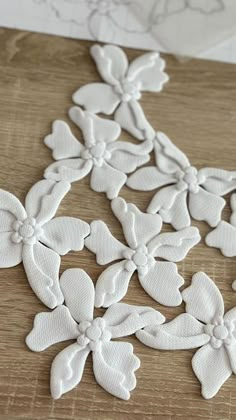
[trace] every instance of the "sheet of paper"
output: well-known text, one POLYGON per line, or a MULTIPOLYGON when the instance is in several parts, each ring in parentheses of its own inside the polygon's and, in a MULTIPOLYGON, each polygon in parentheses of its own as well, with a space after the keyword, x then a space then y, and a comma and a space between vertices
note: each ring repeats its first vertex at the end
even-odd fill
POLYGON ((236 27, 235 23, 236 9, 236 0, 230 0, 19 0, 0 0, 0 26, 15 28, 64 36, 68 37, 116 43, 123 46, 158 50, 186 56, 197 56, 232 62, 236 62, 236 27))

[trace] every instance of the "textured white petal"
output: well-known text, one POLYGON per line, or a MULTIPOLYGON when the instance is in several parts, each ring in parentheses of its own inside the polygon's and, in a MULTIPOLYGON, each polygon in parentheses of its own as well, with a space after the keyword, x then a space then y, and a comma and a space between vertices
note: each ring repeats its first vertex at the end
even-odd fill
POLYGON ((135 205, 131 203, 127 203, 123 198, 118 197, 113 200, 111 204, 112 210, 115 215, 120 222, 127 242, 132 249, 137 248, 138 245, 146 244, 156 235, 160 232, 162 225, 162 221, 159 215, 152 215, 145 213, 141 212, 135 205))
POLYGON ((1 213, 4 212, 9 213, 9 216, 4 216, 3 220, 0 220, 0 226, 1 232, 6 230, 4 229, 2 230, 1 226, 5 224, 6 222, 6 217, 13 217, 18 220, 24 220, 27 216, 26 212, 23 206, 16 196, 4 190, 0 189, 0 207, 1 213))
POLYGON ((6 210, 1 210, 0 208, 0 233, 7 232, 12 232, 13 230, 13 225, 16 220, 16 218, 10 211, 6 210))
POLYGON ((176 264, 169 262, 155 262, 155 264, 150 267, 146 275, 142 276, 139 275, 139 279, 141 284, 144 289, 153 299, 162 304, 168 306, 176 306, 180 305, 182 301, 182 297, 179 288, 184 284, 184 280, 178 273, 176 264))
POLYGON ((199 176, 202 177, 206 178, 205 181, 201 183, 204 188, 211 193, 221 196, 222 196, 236 189, 236 171, 233 172, 215 168, 204 168, 199 171, 199 176))
POLYGON ((0 232, 0 268, 6 268, 13 267, 17 265, 22 262, 22 243, 17 243, 13 242, 11 238, 12 236, 12 232, 0 232))
POLYGON ((51 180, 58 181, 66 181, 71 183, 79 180, 85 177, 91 170, 93 166, 92 160, 86 160, 79 158, 73 159, 64 159, 60 161, 56 162, 52 164, 47 167, 44 173, 44 177, 51 180))
POLYGON ((212 280, 203 272, 197 272, 192 278, 192 284, 187 288, 183 290, 182 295, 183 299, 186 304, 186 311, 199 320, 207 324, 211 324, 215 321, 222 319, 224 312, 224 302, 219 290, 212 280))
POLYGON ((234 374, 236 374, 236 341, 234 340, 230 342, 231 343, 225 346, 225 347, 227 354, 229 360, 230 366, 234 374))
POLYGON ((103 80, 110 84, 116 84, 119 80, 124 78, 128 67, 128 61, 126 56, 122 49, 117 46, 111 45, 106 45, 102 47, 98 45, 93 45, 90 50, 91 55, 95 62, 98 70, 103 80))
POLYGON ((147 120, 141 106, 137 101, 133 99, 127 102, 122 102, 118 107, 115 112, 114 117, 115 121, 117 121, 123 129, 127 131, 136 138, 140 140, 149 139, 153 139, 155 135, 155 132, 147 120))
POLYGON ((190 349, 199 347, 209 342, 210 337, 204 333, 204 324, 201 323, 189 314, 181 314, 169 322, 161 325, 151 325, 147 327, 143 330, 137 332, 136 337, 143 343, 148 346, 156 349, 169 350, 190 349))
POLYGON ((111 394, 119 398, 126 400, 130 399, 130 391, 134 389, 136 385, 136 380, 134 372, 140 367, 140 361, 133 353, 133 347, 130 343, 116 342, 109 342, 103 344, 100 351, 93 352, 92 356, 93 358, 93 369, 96 380, 101 387, 111 394))
POLYGON ((33 185, 33 186, 29 191, 26 197, 25 202, 25 206, 28 216, 36 218, 38 223, 43 224, 47 222, 53 218, 62 200, 67 193, 70 189, 70 183, 63 181, 57 183, 54 181, 46 179, 48 180, 42 180, 33 185))
POLYGON ((105 83, 93 83, 80 87, 73 95, 73 101, 77 104, 83 106, 87 110, 91 112, 96 113, 112 114, 120 102, 120 99, 118 95, 114 90, 112 86, 108 85, 105 83))
POLYGON ((194 227, 188 227, 177 232, 165 233, 159 235, 151 240, 148 247, 153 256, 162 258, 169 261, 177 262, 183 260, 186 256, 191 248, 195 246, 199 242, 201 238, 198 229, 194 227))
POLYGON ((117 303, 108 308, 103 317, 106 322, 106 327, 111 333, 113 338, 128 336, 133 334, 139 330, 153 324, 157 325, 163 323, 165 320, 164 316, 159 312, 150 307, 129 305, 124 303, 117 303))
POLYGON ((214 227, 220 222, 222 209, 225 205, 225 200, 221 197, 215 195, 205 190, 200 187, 199 192, 195 194, 191 193, 189 195, 189 210, 192 217, 197 220, 207 222, 210 226, 214 227))
POLYGON ((79 384, 81 380, 86 360, 90 351, 86 348, 82 350, 76 343, 69 346, 63 350, 57 355, 53 361, 51 368, 51 377, 50 382, 51 394, 53 399, 57 399, 61 397, 61 395, 69 391, 79 384))
POLYGON ((123 141, 119 141, 112 144, 108 149, 112 152, 111 157, 108 162, 111 166, 125 173, 129 173, 134 171, 138 167, 146 163, 151 159, 149 153, 151 150, 152 141, 145 141, 140 145, 136 145, 123 141))
POLYGON ((205 399, 209 399, 215 396, 225 381, 231 376, 232 372, 227 354, 223 345, 218 349, 213 349, 210 344, 206 344, 206 345, 199 349, 194 356, 192 360, 192 366, 195 374, 200 382, 202 386, 201 391, 202 395, 205 399))
POLYGON ((127 186, 135 190, 142 191, 151 191, 155 189, 172 183, 176 180, 172 177, 162 173, 155 167, 149 166, 151 167, 145 167, 138 170, 133 174, 129 177, 126 183, 127 186))
POLYGON ((60 288, 59 281, 60 256, 56 253, 38 242, 34 246, 24 245, 23 250, 23 261, 24 267, 30 286, 39 299, 47 306, 51 309, 61 304, 64 299, 60 288))
POLYGON ((78 251, 83 249, 84 245, 84 239, 89 235, 90 229, 89 224, 79 219, 72 217, 58 217, 53 219, 46 223, 43 227, 43 235, 40 237, 40 241, 61 255, 65 255, 70 251, 78 251))
POLYGON ((45 145, 49 147, 52 151, 53 158, 56 160, 70 158, 75 157, 79 157, 83 149, 84 151, 84 146, 78 141, 72 133, 70 127, 64 121, 56 120, 53 125, 52 133, 46 136, 44 140, 45 145))
POLYGON ((134 271, 129 271, 125 269, 126 261, 127 260, 123 260, 110 266, 103 271, 96 282, 95 307, 108 307, 114 303, 119 301, 126 295, 131 277, 134 271))
POLYGON ((81 108, 75 106, 69 109, 69 115, 73 122, 80 128, 83 133, 85 144, 88 143, 88 145, 94 144, 98 142, 103 142, 109 143, 115 141, 119 136, 121 132, 120 125, 113 121, 99 117, 90 112, 82 110, 81 108))
POLYGON ((85 271, 81 269, 72 268, 64 271, 60 279, 60 285, 65 299, 65 303, 74 319, 78 322, 84 321, 89 321, 93 319, 94 301, 94 295, 95 295, 93 283, 91 279, 85 271))
POLYGON ((191 165, 186 155, 172 143, 170 139, 162 132, 157 132, 157 136, 154 145, 155 156, 156 160, 157 166, 161 171, 165 173, 175 175, 176 171, 185 169, 191 165))
POLYGON ((33 328, 26 338, 26 343, 29 348, 33 351, 37 352, 42 351, 46 349, 52 345, 56 343, 62 342, 71 339, 75 339, 79 336, 78 326, 71 316, 69 310, 64 305, 60 305, 55 309, 51 312, 42 312, 36 315, 34 319, 33 328))
POLYGON ((169 80, 168 74, 164 73, 165 64, 165 60, 161 59, 158 52, 151 52, 143 55, 133 60, 129 67, 128 74, 128 78, 133 81, 141 83, 140 90, 158 92, 162 90, 163 84, 169 80))
POLYGON ((102 192, 106 193, 108 199, 112 199, 118 196, 120 190, 126 181, 127 177, 123 172, 117 170, 117 169, 113 168, 105 162, 101 167, 94 167, 91 174, 90 185, 93 190, 97 192, 102 192))
POLYGON ((124 258, 123 254, 128 248, 116 239, 110 232, 108 228, 104 222, 100 221, 93 221, 90 226, 90 235, 85 240, 85 246, 92 252, 96 254, 96 260, 98 264, 103 265, 111 262, 116 260, 124 258))
POLYGON ((220 221, 220 222, 214 230, 213 230, 206 236, 205 241, 208 246, 212 247, 219 248, 224 256, 228 257, 232 257, 236 256, 236 227, 235 227, 228 223, 224 221, 220 221))

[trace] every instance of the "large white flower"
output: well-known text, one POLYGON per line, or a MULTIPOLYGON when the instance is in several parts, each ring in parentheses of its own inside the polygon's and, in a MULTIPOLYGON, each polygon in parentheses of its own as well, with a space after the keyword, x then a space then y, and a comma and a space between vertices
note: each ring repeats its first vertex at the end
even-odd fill
POLYGON ((225 204, 225 200, 221 197, 236 188, 236 171, 230 171, 214 168, 205 168, 197 170, 189 161, 182 151, 176 147, 164 133, 158 132, 154 142, 154 146, 156 166, 145 167, 138 170, 128 178, 127 185, 132 189, 144 191, 150 191, 168 185, 168 186, 160 190, 155 194, 148 207, 147 212, 153 214, 158 212, 165 223, 170 223, 174 228, 178 230, 190 225, 191 221, 190 216, 194 219, 201 221, 205 221, 211 226, 216 226, 220 220, 222 210, 225 204))
POLYGON ((202 396, 207 399, 214 397, 226 380, 230 377, 232 373, 236 373, 236 308, 231 309, 224 316, 224 302, 219 290, 211 279, 203 272, 194 274, 191 286, 185 289, 182 294, 186 305, 186 313, 180 315, 171 321, 161 326, 155 325, 150 326, 136 333, 137 338, 146 345, 156 349, 172 350, 183 349, 189 349, 201 347, 195 354, 192 360, 192 367, 202 386, 202 396))
POLYGON ((77 251, 82 249, 84 245, 84 239, 89 233, 89 225, 79 219, 72 217, 61 217, 53 218, 63 198, 70 189, 70 184, 67 182, 57 182, 49 180, 41 180, 34 185, 27 194, 25 201, 25 209, 17 198, 12 194, 4 190, 0 190, 0 268, 6 268, 15 266, 22 262, 31 287, 40 300, 48 307, 53 308, 64 301, 59 285, 59 279, 60 255, 64 255, 71 250, 77 251))
POLYGON ((140 136, 140 130, 136 129, 135 125, 143 124, 143 120, 146 120, 138 101, 141 97, 142 91, 158 92, 162 90, 163 84, 168 81, 168 75, 164 73, 165 63, 160 57, 158 52, 151 52, 143 55, 132 61, 129 66, 127 57, 120 47, 109 45, 102 47, 95 45, 91 47, 91 54, 96 63, 99 72, 105 83, 91 83, 80 88, 74 93, 73 98, 74 102, 85 107, 89 112, 111 114, 115 111, 114 118, 121 126, 138 138, 143 139, 140 136))
POLYGON ((199 242, 200 238, 198 229, 194 227, 190 227, 178 232, 159 234, 162 226, 162 221, 160 215, 150 215, 142 212, 133 204, 128 204, 120 197, 113 200, 111 205, 113 212, 122 225, 124 235, 128 245, 125 245, 113 237, 105 223, 101 221, 93 221, 90 226, 91 232, 85 241, 86 247, 96 254, 97 264, 104 265, 119 259, 120 261, 110 266, 103 271, 96 284, 96 292, 95 305, 98 307, 102 306, 107 307, 123 298, 127 291, 130 279, 135 271, 137 270, 139 280, 142 286, 149 295, 154 299, 164 305, 173 306, 177 306, 183 301, 179 289, 183 284, 184 280, 178 273, 176 264, 173 263, 184 259, 190 249, 199 242), (155 256, 168 261, 156 261, 155 256))
POLYGON ((65 271, 61 277, 60 282, 67 306, 60 306, 50 313, 41 313, 35 316, 33 329, 26 339, 27 346, 33 351, 41 351, 56 343, 71 339, 77 341, 67 347, 57 355, 52 364, 51 371, 51 393, 53 398, 57 399, 80 383, 88 354, 92 352, 94 374, 97 382, 108 392, 122 399, 129 399, 131 390, 136 386, 135 370, 139 368, 141 362, 133 353, 133 346, 126 342, 111 341, 112 338, 123 337, 133 334, 140 329, 148 325, 162 323, 165 319, 160 313, 149 307, 133 306, 125 304, 115 304, 107 310, 103 317, 93 319, 94 299, 94 288, 92 280, 82 269, 70 269, 65 271))
POLYGON ((69 112, 70 117, 79 127, 83 134, 85 144, 83 145, 74 137, 68 125, 62 121, 55 121, 53 125, 53 133, 49 135, 45 139, 45 144, 53 150, 53 158, 58 161, 50 165, 45 172, 45 178, 52 179, 57 181, 64 180, 72 182, 82 179, 91 171, 90 185, 93 190, 99 192, 105 192, 109 199, 116 197, 127 179, 127 173, 130 173, 150 159, 149 153, 152 148, 152 141, 146 141, 139 145, 117 140, 120 134, 120 127, 116 122, 100 118, 87 111, 83 111, 78 107, 72 107, 69 112))

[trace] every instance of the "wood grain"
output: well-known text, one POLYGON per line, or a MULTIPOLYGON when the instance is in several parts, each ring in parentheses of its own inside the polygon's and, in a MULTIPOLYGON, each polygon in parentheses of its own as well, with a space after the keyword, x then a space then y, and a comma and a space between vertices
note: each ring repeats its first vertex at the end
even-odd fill
MULTIPOLYGON (((134 344, 136 354, 140 357, 142 365, 137 374, 137 387, 129 401, 125 402, 111 396, 96 384, 92 371, 91 359, 87 363, 81 385, 56 401, 52 400, 49 393, 49 372, 52 359, 66 344, 55 345, 47 351, 38 354, 30 352, 24 344, 25 337, 31 328, 34 315, 46 309, 37 299, 29 287, 22 266, 1 270, 0 294, 1 298, 0 313, 0 420, 31 419, 74 420, 114 420, 186 419, 199 420, 232 420, 236 418, 236 379, 232 376, 213 400, 205 401, 200 395, 200 386, 191 369, 191 358, 194 351, 161 352, 147 348, 132 337, 128 340, 134 344)), ((43 137, 49 133, 53 119, 67 119, 67 110, 72 105, 71 94, 80 86, 88 82, 100 80, 89 54, 90 43, 19 31, 0 29, 0 187, 16 194, 22 201, 31 185, 42 178, 44 168, 52 162, 50 151, 43 144, 43 137)), ((170 82, 160 94, 143 94, 142 104, 146 114, 155 128, 166 132, 187 155, 195 166, 215 166, 231 170, 235 169, 236 143, 236 88, 235 65, 196 60, 191 60, 181 63, 171 56, 166 56, 170 82)), ((236 260, 224 258, 219 251, 205 247, 202 241, 178 267, 188 286, 193 272, 204 270, 215 281, 224 295, 226 310, 236 305, 236 295, 231 288, 231 283, 236 277, 236 260)), ((109 203, 103 194, 98 194, 90 190, 88 177, 74 185, 60 207, 59 214, 77 216, 89 222, 98 217, 106 222, 117 237, 122 238, 121 228, 112 214, 109 203)), ((62 258, 61 272, 70 267, 80 267, 85 269, 95 281, 102 269, 96 264, 94 256, 85 250, 78 253, 72 253, 62 258)), ((183 310, 183 306, 173 309, 160 306, 146 295, 134 275, 125 302, 154 306, 170 319, 183 310)), ((121 195, 144 210, 153 194, 136 192, 124 188, 121 195)), ((204 224, 194 224, 200 227, 203 238, 210 229, 204 224)), ((138 55, 140 51, 126 49, 130 60, 138 55)), ((229 216, 228 204, 223 214, 226 221, 229 216)), ((128 135, 123 132, 123 139, 129 139, 128 135)), ((75 133, 81 134, 73 128, 75 133)))

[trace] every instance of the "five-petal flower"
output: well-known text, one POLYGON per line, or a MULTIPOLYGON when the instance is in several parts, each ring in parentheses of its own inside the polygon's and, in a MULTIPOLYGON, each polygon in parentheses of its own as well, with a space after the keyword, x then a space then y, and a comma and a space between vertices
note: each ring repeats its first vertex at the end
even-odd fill
POLYGON ((116 122, 100 118, 87 111, 83 111, 78 107, 72 107, 69 112, 70 117, 79 127, 83 134, 85 144, 83 145, 74 137, 68 125, 62 121, 55 121, 53 125, 53 133, 49 135, 45 138, 45 144, 53 150, 53 158, 58 161, 49 166, 45 172, 45 178, 52 179, 57 181, 64 180, 71 182, 81 179, 91 172, 90 186, 94 191, 101 192, 105 192, 109 199, 116 197, 127 179, 127 173, 130 173, 150 159, 149 153, 152 148, 152 141, 146 141, 139 145, 117 140, 120 134, 120 127, 116 122))
POLYGON ((141 97, 141 91, 147 91, 158 92, 162 90, 163 84, 168 81, 168 75, 164 73, 165 63, 160 57, 158 52, 153 52, 147 53, 135 59, 129 66, 127 57, 120 47, 109 45, 102 47, 98 45, 91 46, 91 54, 96 63, 99 72, 105 83, 91 83, 80 88, 74 93, 73 98, 74 102, 85 107, 89 112, 111 114, 115 111, 114 118, 122 127, 136 136, 141 139, 139 130, 135 129, 134 121, 139 123, 140 119, 145 119, 142 109, 138 102, 141 97))
POLYGON ((89 233, 89 225, 79 219, 72 217, 61 217, 53 218, 63 198, 70 189, 70 184, 67 182, 61 182, 57 183, 51 180, 41 180, 34 185, 27 194, 25 201, 25 209, 17 198, 12 194, 4 190, 0 190, 0 268, 6 268, 15 266, 22 262, 31 287, 40 300, 48 307, 53 308, 64 301, 59 284, 59 279, 60 255, 64 255, 71 250, 77 251, 82 249, 84 245, 84 239, 89 233))
POLYGON ((183 284, 184 280, 178 273, 176 264, 173 262, 181 261, 187 254, 190 249, 199 242, 200 238, 198 229, 194 227, 190 227, 178 232, 159 234, 162 226, 162 220, 160 216, 143 213, 133 204, 127 204, 124 199, 118 197, 111 202, 113 212, 122 225, 123 230, 128 246, 123 244, 113 237, 105 223, 101 221, 93 221, 90 226, 91 232, 85 241, 85 246, 90 250, 96 254, 97 263, 103 265, 117 260, 121 261, 107 267, 99 277, 96 286, 96 292, 95 303, 96 307, 107 307, 123 298, 127 291, 129 283, 133 273, 137 270, 140 283, 147 293, 154 299, 164 305, 173 306, 177 306, 183 301, 179 289, 183 284), (156 261, 154 257, 159 257, 168 261, 156 261))
POLYGON ((213 398, 232 373, 236 373, 236 308, 231 309, 224 316, 224 305, 222 297, 219 290, 212 280, 204 272, 199 272, 193 276, 191 286, 187 288, 182 292, 183 298, 186 304, 186 313, 180 315, 171 321, 161 326, 155 325, 147 327, 142 331, 136 333, 137 338, 146 345, 156 349, 172 350, 183 349, 189 349, 201 347, 195 354, 192 360, 192 366, 195 374, 201 383, 202 387, 202 394, 205 399, 213 398))
POLYGON ((128 336, 149 325, 162 323, 165 319, 160 313, 151 308, 124 304, 115 304, 106 311, 103 317, 93 319, 94 299, 94 286, 92 280, 82 269, 69 269, 62 274, 60 282, 67 307, 63 305, 59 306, 51 313, 41 313, 35 316, 33 329, 27 337, 26 342, 31 351, 41 351, 56 343, 71 339, 77 340, 76 342, 67 347, 57 355, 52 364, 51 373, 51 393, 53 398, 57 399, 80 383, 85 363, 89 353, 92 352, 94 374, 97 382, 108 392, 122 399, 129 399, 131 390, 135 388, 136 384, 135 371, 140 367, 140 361, 133 353, 133 346, 126 342, 111 341, 112 338, 128 336))
POLYGON ((147 212, 153 214, 158 212, 165 223, 170 223, 174 228, 178 230, 190 225, 191 221, 190 216, 195 219, 201 221, 205 221, 211 226, 215 226, 219 223, 225 200, 221 197, 236 188, 236 171, 230 171, 214 168, 205 168, 198 170, 190 164, 188 159, 181 150, 176 147, 164 133, 158 132, 154 140, 154 146, 156 166, 145 167, 138 170, 128 178, 127 184, 130 188, 143 191, 149 191, 168 185, 155 194, 148 207, 147 212))

